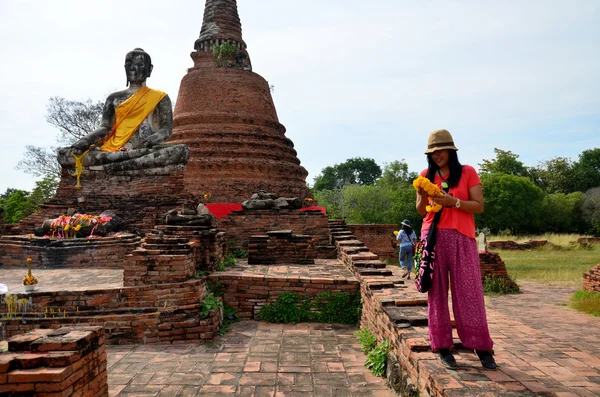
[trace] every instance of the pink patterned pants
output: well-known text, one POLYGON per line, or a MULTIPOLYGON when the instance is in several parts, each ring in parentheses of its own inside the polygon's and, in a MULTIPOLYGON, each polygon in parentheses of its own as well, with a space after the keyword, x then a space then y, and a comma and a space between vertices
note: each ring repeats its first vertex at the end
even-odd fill
MULTIPOLYGON (((486 316, 480 271, 480 264, 476 241, 452 229, 437 229, 436 256, 433 281, 432 286, 428 292, 428 323, 430 341, 432 349, 449 348, 453 345, 452 330, 449 311, 448 296, 449 279, 451 290, 453 311, 458 335, 464 346, 469 349, 488 350, 493 347, 493 342, 489 334, 486 316)), ((421 239, 427 239, 425 231, 421 239)))

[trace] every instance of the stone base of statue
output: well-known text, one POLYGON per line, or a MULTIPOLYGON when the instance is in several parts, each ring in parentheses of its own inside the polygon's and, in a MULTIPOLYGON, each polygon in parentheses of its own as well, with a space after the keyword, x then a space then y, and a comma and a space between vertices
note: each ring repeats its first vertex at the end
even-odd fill
POLYGON ((97 167, 84 167, 78 183, 74 168, 63 166, 60 184, 53 199, 49 202, 42 205, 39 211, 22 221, 19 226, 21 233, 30 233, 46 219, 55 218, 66 213, 70 209, 79 213, 98 214, 110 209, 121 218, 130 232, 138 231, 142 233, 149 232, 156 225, 161 223, 161 218, 166 212, 187 202, 193 201, 193 197, 184 188, 184 170, 187 159, 187 155, 180 163, 144 169, 114 170, 93 170, 97 167))

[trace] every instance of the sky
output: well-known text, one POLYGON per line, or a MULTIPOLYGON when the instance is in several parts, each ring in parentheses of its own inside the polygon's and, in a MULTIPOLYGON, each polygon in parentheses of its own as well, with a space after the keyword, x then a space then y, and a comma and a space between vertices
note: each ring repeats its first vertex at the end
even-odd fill
MULTIPOLYGON (((485 159, 494 159, 494 148, 513 151, 528 166, 559 156, 576 160, 582 151, 600 146, 600 0, 369 0, 239 0, 238 9, 254 72, 264 77, 274 87, 273 96, 280 122, 285 126, 311 183, 324 167, 341 163, 352 157, 371 157, 380 165, 404 158, 412 172, 426 168, 425 150, 429 131, 446 127, 453 135, 462 163, 476 166, 485 159)), ((181 79, 193 64, 190 55, 201 28, 204 0, 85 0, 0 0, 0 135, 0 194, 8 188, 31 190, 37 178, 14 168, 25 152, 25 145, 55 146, 58 131, 44 120, 49 97, 59 96, 72 100, 104 100, 109 93, 125 88, 124 55, 137 46, 151 54, 154 68, 147 85, 166 92, 176 101, 181 79)))

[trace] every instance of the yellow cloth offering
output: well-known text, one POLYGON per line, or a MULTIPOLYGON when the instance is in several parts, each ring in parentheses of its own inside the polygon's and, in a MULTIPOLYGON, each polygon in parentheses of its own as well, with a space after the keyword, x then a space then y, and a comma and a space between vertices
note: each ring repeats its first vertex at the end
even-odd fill
POLYGON ((109 152, 115 152, 120 150, 130 139, 141 124, 155 108, 158 104, 166 95, 166 93, 143 86, 134 94, 124 102, 117 107, 115 111, 115 123, 108 137, 104 141, 99 150, 109 152))

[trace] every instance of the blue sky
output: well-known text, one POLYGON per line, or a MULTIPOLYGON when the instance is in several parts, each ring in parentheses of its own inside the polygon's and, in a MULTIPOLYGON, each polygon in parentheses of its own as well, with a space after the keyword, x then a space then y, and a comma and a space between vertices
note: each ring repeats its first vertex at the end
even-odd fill
MULTIPOLYGON (((458 1, 413 1, 403 0, 343 1, 239 0, 238 5, 244 35, 255 71, 275 86, 273 95, 279 118, 294 143, 303 166, 309 171, 309 184, 324 166, 340 163, 351 157, 371 157, 380 164, 405 158, 413 172, 425 167, 424 151, 429 131, 445 127, 453 133, 461 161, 476 166, 484 159, 494 158, 494 147, 514 151, 527 166, 558 156, 575 159, 584 150, 600 146, 600 0, 458 1)), ((192 63, 189 56, 201 27, 204 4, 203 0, 187 1, 70 1, 0 0, 0 87, 0 130, 4 141, 0 148, 0 193, 9 187, 30 189, 36 179, 13 168, 22 157, 25 145, 52 146, 58 132, 45 122, 46 105, 50 96, 60 96, 74 100, 103 100, 108 93, 124 87, 123 59, 128 50, 141 46, 153 56, 154 72, 147 85, 165 91, 176 101, 180 80, 192 63)))

